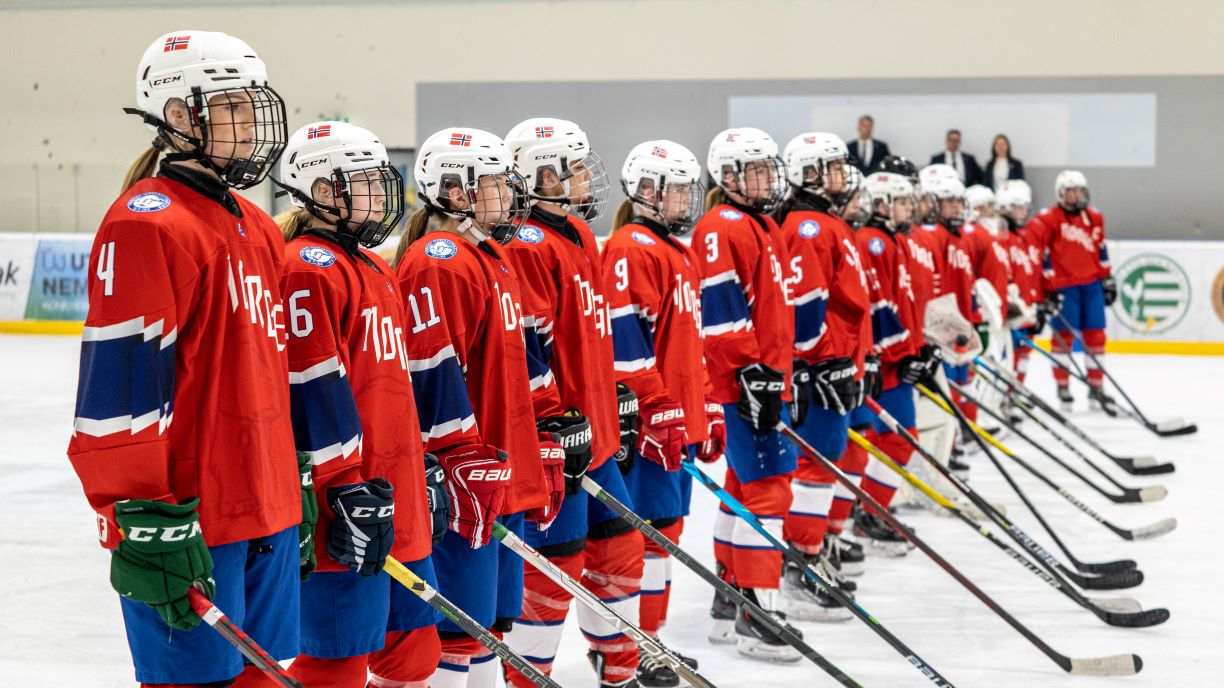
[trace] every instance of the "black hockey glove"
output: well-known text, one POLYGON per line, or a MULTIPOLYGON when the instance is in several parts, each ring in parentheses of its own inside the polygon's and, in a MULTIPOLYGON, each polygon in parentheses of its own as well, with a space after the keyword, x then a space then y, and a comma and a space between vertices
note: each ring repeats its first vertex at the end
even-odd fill
POLYGON ((812 376, 807 361, 796 357, 793 361, 793 369, 791 379, 791 388, 792 400, 790 404, 790 415, 793 424, 797 426, 803 423, 811 400, 812 392, 812 376))
POLYGON ((395 509, 392 484, 381 478, 375 478, 369 481, 332 487, 327 490, 327 501, 337 516, 331 525, 327 549, 330 556, 365 576, 374 576, 383 570, 386 557, 391 553, 394 537, 393 517, 395 509))
POLYGON ((537 431, 554 434, 566 455, 564 472, 566 483, 566 496, 576 495, 581 489, 581 482, 592 462, 591 429, 588 419, 575 409, 571 409, 563 415, 544 418, 537 421, 537 431))
POLYGON ((782 371, 771 368, 760 362, 739 369, 738 376, 741 388, 741 395, 737 405, 737 414, 759 432, 774 430, 780 419, 782 410, 782 395, 786 384, 785 375, 782 371))
POLYGON ((900 381, 914 385, 931 381, 942 361, 941 350, 937 346, 927 343, 922 346, 917 356, 909 356, 902 359, 899 370, 900 381))
POLYGON ((318 517, 318 508, 313 481, 313 466, 309 452, 297 452, 297 458, 301 490, 302 512, 303 516, 298 529, 299 549, 300 581, 306 581, 317 566, 314 538, 318 517))
POLYGON ((810 369, 813 385, 813 403, 822 408, 844 415, 861 404, 862 392, 862 383, 854 378, 858 368, 850 357, 840 357, 811 364, 810 369))
POLYGON ((445 492, 445 472, 438 457, 426 452, 424 459, 425 485, 428 505, 431 518, 431 535, 432 541, 435 545, 442 539, 448 529, 449 515, 449 499, 445 492))
POLYGON ((864 367, 865 367, 865 373, 862 381, 863 387, 863 394, 877 400, 884 389, 882 387, 883 383, 882 373, 880 369, 880 361, 878 355, 871 353, 866 356, 864 367))
POLYGON ((619 423, 620 445, 615 455, 615 460, 622 475, 628 475, 634 463, 639 432, 638 427, 639 404, 636 396, 628 386, 620 382, 616 383, 619 423))
POLYGON ((1104 302, 1106 306, 1110 306, 1116 301, 1118 294, 1118 288, 1115 278, 1111 276, 1107 276, 1101 280, 1101 284, 1103 292, 1104 302))
POLYGON ((1061 292, 1056 291, 1047 295, 1046 299, 1042 304, 1048 317, 1053 317, 1061 312, 1065 299, 1065 295, 1061 292))
POLYGON ((974 327, 979 337, 983 352, 985 352, 989 345, 990 339, 990 327, 988 323, 985 322, 975 323, 974 327))

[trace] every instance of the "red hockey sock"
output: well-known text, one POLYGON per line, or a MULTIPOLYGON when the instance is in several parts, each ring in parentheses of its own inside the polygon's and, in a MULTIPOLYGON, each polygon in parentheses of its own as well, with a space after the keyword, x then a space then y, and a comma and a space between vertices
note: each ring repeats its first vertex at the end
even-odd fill
MULTIPOLYGON (((612 609, 635 625, 639 622, 640 595, 645 553, 642 535, 636 529, 610 538, 589 539, 584 553, 586 566, 580 582, 612 609)), ((579 624, 593 651, 603 654, 601 682, 614 684, 627 682, 635 676, 638 665, 637 645, 585 605, 578 605, 576 612, 579 624)))
MULTIPOLYGON (((360 688, 365 685, 367 676, 368 655, 342 658, 322 658, 299 654, 290 667, 290 673, 304 685, 313 688, 360 688)), ((430 667, 429 673, 432 674, 434 667, 430 667)), ((255 683, 254 685, 273 685, 255 683)))
MULTIPOLYGON (((840 483, 835 486, 834 499, 829 511, 828 524, 828 531, 839 535, 846 525, 855 502, 854 494, 840 483)), ((868 462, 868 453, 852 441, 848 441, 846 449, 842 457, 837 463, 837 467, 852 480, 861 483, 861 479, 868 462)), ((858 427, 859 432, 867 432, 858 427)))
MULTIPOLYGON (((383 649, 370 655, 369 667, 371 674, 368 685, 372 688, 427 688, 430 678, 436 669, 440 658, 441 646, 436 625, 405 632, 387 632, 383 649)), ((313 683, 303 682, 312 687, 313 683)))
POLYGON ((793 495, 792 504, 785 520, 783 531, 785 540, 804 553, 812 555, 819 554, 829 526, 829 514, 834 497, 835 487, 834 477, 819 464, 804 456, 800 456, 797 471, 792 475, 791 487, 793 495))
POLYGON ((243 670, 230 686, 230 688, 271 688, 278 685, 265 675, 263 671, 252 665, 244 665, 243 670))
POLYGON ((1058 387, 1065 387, 1069 385, 1069 371, 1071 364, 1072 338, 1070 331, 1054 330, 1051 339, 1051 352, 1055 360, 1062 365, 1053 365, 1053 374, 1058 387))
MULTIPOLYGON (((544 673, 550 674, 572 598, 570 593, 556 584, 544 574, 534 567, 524 563, 524 595, 522 613, 507 637, 508 644, 521 655, 532 658, 532 662, 544 673)), ((550 561, 575 579, 581 576, 584 563, 583 553, 579 552, 572 555, 560 557, 551 557, 550 561)), ((525 688, 534 685, 519 673, 507 668, 507 676, 511 685, 517 688, 525 688)))
POLYGON ((1092 387, 1101 388, 1104 382, 1103 372, 1097 362, 1102 360, 1105 353, 1106 335, 1104 330, 1096 329, 1089 329, 1082 332, 1083 338, 1089 352, 1095 356, 1096 360, 1088 356, 1084 356, 1087 378, 1092 387))
MULTIPOLYGON (((641 629, 652 635, 656 635, 665 622, 670 592, 672 560, 666 551, 650 540, 645 541, 645 551, 640 600, 639 620, 641 629)), ((679 519, 658 531, 674 542, 678 542, 683 529, 683 519, 679 519)))
POLYGON ((1032 352, 1031 347, 1020 345, 1015 348, 1014 355, 1014 368, 1017 379, 1022 383, 1026 380, 1030 356, 1032 352))
MULTIPOLYGON (((899 475, 883 463, 872 457, 867 467, 862 485, 863 489, 884 507, 889 506, 901 479, 899 475)), ((907 465, 912 455, 912 448, 905 439, 892 432, 881 434, 873 430, 866 434, 866 438, 887 456, 903 466, 907 465)), ((914 437, 918 436, 915 428, 907 429, 914 437)))
MULTIPOLYGON (((731 579, 741 587, 769 589, 777 589, 780 583, 782 556, 769 541, 744 520, 736 518, 731 530, 731 564, 728 568, 731 579)), ((784 518, 791 507, 790 475, 775 475, 741 484, 733 469, 728 468, 725 489, 760 520, 766 531, 780 541, 783 537, 784 518)))

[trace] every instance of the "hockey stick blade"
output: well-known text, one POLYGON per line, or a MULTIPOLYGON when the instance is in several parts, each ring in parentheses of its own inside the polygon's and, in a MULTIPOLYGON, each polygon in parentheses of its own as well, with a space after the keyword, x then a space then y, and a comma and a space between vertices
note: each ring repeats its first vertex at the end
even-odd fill
POLYGON ((1131 614, 1138 613, 1143 611, 1142 605, 1136 599, 1123 597, 1113 598, 1099 598, 1087 597, 1088 602, 1094 606, 1107 612, 1125 614, 1131 614))
POLYGON ((1141 584, 1144 579, 1144 573, 1136 569, 1096 576, 1085 576, 1064 570, 1062 574, 1084 590, 1113 590, 1133 588, 1141 584))
POLYGON ((1070 674, 1074 675, 1111 677, 1116 676, 1127 676, 1137 674, 1142 670, 1143 662, 1139 655, 1129 654, 1121 654, 1108 657, 1079 659, 1073 658, 1069 660, 1069 666, 1065 667, 1070 674))
MULTIPOLYGON (((1127 472, 1132 475, 1139 476, 1146 476, 1166 474, 1175 472, 1175 465, 1171 463, 1153 463, 1146 465, 1137 464, 1138 458, 1135 463, 1128 463, 1129 459, 1113 459, 1117 465, 1121 467, 1127 472)), ((1140 457, 1148 459, 1155 461, 1154 457, 1140 457)))
POLYGON ((1165 623, 1170 617, 1170 612, 1163 608, 1159 608, 1135 613, 1126 613, 1108 612, 1101 610, 1094 610, 1098 617, 1111 626, 1131 628, 1142 628, 1155 626, 1165 623))
POLYGON ((1129 463, 1133 468, 1142 469, 1152 468, 1161 465, 1155 457, 1150 455, 1143 455, 1134 457, 1117 457, 1117 460, 1129 463))
POLYGON ((1188 423, 1182 418, 1175 418, 1153 424, 1149 427, 1160 436, 1179 436, 1197 433, 1198 429, 1196 423, 1188 423))
POLYGON ((1162 485, 1155 485, 1142 488, 1138 491, 1138 501, 1142 503, 1149 503, 1163 500, 1168 495, 1168 490, 1162 485))
POLYGON ((1177 526, 1177 522, 1176 518, 1170 517, 1150 525, 1139 528, 1127 530, 1110 527, 1122 537, 1128 540, 1147 540, 1162 536, 1174 530, 1177 526))
POLYGON ((1117 560, 1109 562, 1101 562, 1097 563, 1089 562, 1078 562, 1075 567, 1083 572, 1097 574, 1108 574, 1137 569, 1137 563, 1133 560, 1128 559, 1126 560, 1117 560))

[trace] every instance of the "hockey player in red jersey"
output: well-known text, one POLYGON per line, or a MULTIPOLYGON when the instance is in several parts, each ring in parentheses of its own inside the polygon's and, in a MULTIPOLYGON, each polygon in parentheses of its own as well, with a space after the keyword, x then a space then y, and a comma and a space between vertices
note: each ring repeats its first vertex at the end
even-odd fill
MULTIPOLYGON (((976 280, 985 280, 994 291, 997 298, 992 301, 999 303, 998 317, 1001 323, 1007 319, 1007 288, 1010 278, 1010 266, 1006 248, 998 242, 999 220, 996 213, 994 194, 991 189, 983 185, 974 185, 966 190, 966 222, 962 230, 967 253, 969 254, 975 277, 975 293, 985 286, 976 280)), ((983 313, 983 326, 979 331, 984 350, 988 344, 989 322, 994 318, 993 314, 983 313)))
MULTIPOLYGON (((1090 406, 1114 413, 1113 401, 1103 390, 1103 374, 1097 363, 1105 354, 1105 309, 1115 301, 1118 293, 1116 283, 1111 274, 1102 213, 1089 206, 1089 192, 1085 176, 1077 170, 1064 170, 1056 177, 1055 192, 1058 203, 1038 213, 1028 233, 1030 242, 1042 256, 1043 286, 1052 310, 1060 311, 1060 316, 1052 319, 1052 352, 1069 366, 1073 341, 1068 327, 1080 332, 1087 347, 1097 360, 1085 356, 1086 375, 1091 386, 1090 406)), ((1072 402, 1067 369, 1055 367, 1054 374, 1061 403, 1069 409, 1072 402)))
POLYGON ((137 73, 137 113, 155 133, 153 145, 130 169, 121 195, 107 212, 95 237, 88 270, 89 309, 84 328, 73 435, 67 452, 96 516, 100 541, 110 550, 110 582, 118 593, 137 679, 144 685, 257 685, 265 679, 213 630, 202 625, 186 600, 190 586, 198 586, 275 659, 290 659, 298 654, 299 570, 310 553, 314 496, 295 464, 281 293, 283 242, 275 224, 259 207, 230 190, 252 188, 267 176, 287 142, 283 101, 269 86, 265 65, 245 42, 222 33, 185 30, 162 35, 143 53, 137 73))
MULTIPOLYGON (((525 217, 527 199, 522 180, 514 171, 512 155, 499 137, 476 128, 448 128, 431 135, 418 150, 414 173, 423 207, 410 217, 400 244, 395 272, 408 306, 404 323, 407 356, 425 449, 440 458, 449 502, 448 531, 435 546, 432 556, 441 592, 485 626, 503 634, 521 614, 523 591, 523 562, 507 548, 488 545, 494 519, 521 536, 525 529, 525 516, 542 523, 553 516, 565 488, 555 444, 542 456, 540 439, 535 430, 518 278, 504 255, 504 244, 511 240, 525 217)), ((429 684, 435 688, 489 688, 496 683, 499 665, 494 656, 449 621, 438 624, 442 658, 429 684)))
POLYGON ((391 269, 371 248, 380 244, 403 217, 403 184, 382 143, 370 132, 344 122, 315 122, 293 133, 281 162, 280 181, 296 207, 277 217, 287 241, 282 291, 287 307, 290 390, 297 450, 309 455, 315 489, 322 498, 315 540, 318 568, 302 585, 302 652, 290 669, 305 685, 361 688, 370 687, 425 688, 439 661, 437 614, 422 601, 382 571, 384 556, 391 554, 432 585, 437 584, 429 554, 433 536, 445 532, 446 500, 441 498, 441 468, 435 456, 424 455, 404 344, 405 308, 391 269), (443 510, 431 519, 430 503, 443 510), (434 499, 427 498, 426 489, 436 490, 434 499))
MULTIPOLYGON (((524 331, 535 360, 542 366, 533 379, 543 376, 553 379, 561 405, 536 404, 536 423, 540 432, 556 434, 567 451, 567 499, 547 530, 529 529, 525 540, 626 618, 636 623, 644 547, 641 534, 580 488, 584 473, 621 501, 632 504, 615 458, 620 445, 620 423, 613 369, 613 346, 599 250, 587 220, 597 218, 606 203, 607 180, 602 161, 591 149, 586 133, 572 122, 551 118, 533 118, 513 126, 505 139, 531 195, 531 209, 526 222, 506 248, 507 258, 519 276, 523 294, 524 331)), ((550 671, 572 595, 530 565, 525 572, 526 599, 520 621, 508 639, 511 646, 550 671)), ((582 605, 576 615, 591 648, 588 655, 603 686, 624 686, 633 680, 638 664, 637 645, 582 605)), ((532 685, 514 672, 509 676, 515 685, 532 685)))
MULTIPOLYGON (((676 239, 688 233, 702 213, 701 165, 692 153, 676 142, 661 140, 644 142, 631 149, 620 176, 627 197, 617 210, 612 233, 603 250, 604 293, 608 294, 617 380, 640 402, 642 428, 621 464, 635 511, 675 542, 679 540, 689 508, 692 478, 680 468, 680 460, 694 455, 708 462, 721 458, 725 436, 722 405, 708 400, 709 382, 703 358, 698 261, 691 248, 676 239)), ((650 541, 646 543, 639 616, 641 629, 656 636, 666 618, 671 579, 671 560, 666 551, 650 541)), ((638 684, 644 688, 676 686, 680 680, 671 668, 643 654, 637 673, 638 684)))
POLYGON ((1022 382, 1026 377, 1028 361, 1031 349, 1025 342, 1029 336, 1036 336, 1044 327, 1048 314, 1041 288, 1041 267, 1027 238, 1028 228, 1033 221, 1031 188, 1024 180, 1007 180, 997 192, 996 200, 1005 224, 1006 238, 1011 268, 1011 277, 1017 297, 1026 307, 1026 317, 1013 327, 1014 371, 1022 382))
MULTIPOLYGON (((912 224, 916 204, 913 186, 906 177, 895 173, 877 172, 866 177, 864 198, 871 211, 871 219, 855 236, 864 262, 871 300, 871 323, 875 349, 880 354, 882 383, 878 402, 910 432, 915 430, 915 403, 913 385, 930 380, 940 362, 937 347, 923 343, 910 274, 911 259, 905 250, 902 238, 912 224)), ((910 549, 905 540, 875 514, 861 508, 855 518, 854 532, 881 553, 896 556, 904 555, 910 549)), ((885 466, 874 460, 868 463, 863 489, 879 503, 887 507, 897 488, 899 478, 885 466)), ((907 464, 912 451, 906 441, 877 423, 867 437, 898 463, 907 464)))
MULTIPOLYGON (((860 404, 866 355, 870 352, 870 302, 862 263, 851 228, 831 213, 841 209, 854 192, 848 185, 849 153, 843 141, 833 134, 813 132, 797 135, 787 145, 783 154, 791 193, 777 214, 790 257, 795 311, 794 381, 791 417, 798 433, 831 461, 839 462, 847 446, 850 412, 860 404)), ((791 483, 794 499, 783 530, 787 541, 835 580, 841 580, 841 573, 861 573, 863 551, 829 533, 829 518, 836 488, 833 474, 811 459, 800 455, 791 483)), ((822 588, 818 587, 793 564, 787 561, 782 587, 790 615, 801 620, 831 621, 845 619, 851 615, 822 588)), ((861 474, 862 466, 848 466, 852 473, 861 474)), ((840 581, 848 593, 851 585, 840 581)))
MULTIPOLYGON (((781 231, 767 214, 785 194, 785 174, 776 143, 762 130, 747 127, 724 130, 710 143, 707 169, 717 185, 707 197, 707 211, 695 226, 692 243, 701 267, 702 324, 713 399, 724 405, 728 467, 725 488, 780 539, 792 499, 789 474, 797 467, 796 450, 774 430, 779 420, 789 420, 784 405, 791 400, 790 379, 794 349, 794 310, 790 287, 789 257, 781 231)), ((723 576, 764 608, 781 615, 780 593, 781 555, 758 532, 722 506, 715 524, 715 556, 723 576)), ((716 622, 710 638, 715 643, 735 642, 740 653, 750 657, 775 661, 798 661, 800 655, 763 625, 716 596, 712 613, 716 622)))

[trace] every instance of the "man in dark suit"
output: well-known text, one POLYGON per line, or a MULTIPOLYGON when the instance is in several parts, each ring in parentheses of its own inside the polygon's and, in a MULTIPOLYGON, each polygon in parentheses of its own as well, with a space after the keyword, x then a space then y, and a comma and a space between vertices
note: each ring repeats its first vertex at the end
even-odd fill
POLYGON ((932 156, 929 164, 946 164, 953 167, 966 187, 982 183, 982 172, 981 168, 973 155, 960 150, 961 138, 961 132, 955 128, 947 131, 945 150, 932 156))
POLYGON ((863 174, 869 174, 877 169, 882 161, 891 154, 890 153, 887 143, 873 138, 874 119, 869 115, 862 115, 858 121, 858 138, 850 142, 848 147, 852 162, 863 174))

